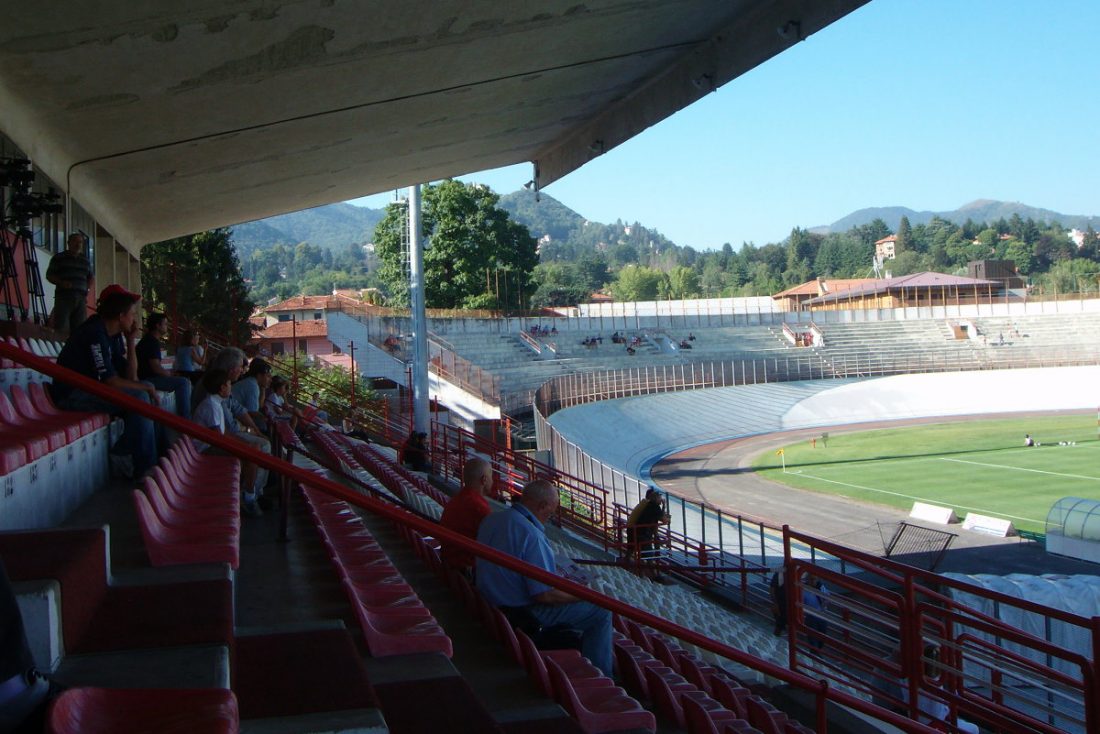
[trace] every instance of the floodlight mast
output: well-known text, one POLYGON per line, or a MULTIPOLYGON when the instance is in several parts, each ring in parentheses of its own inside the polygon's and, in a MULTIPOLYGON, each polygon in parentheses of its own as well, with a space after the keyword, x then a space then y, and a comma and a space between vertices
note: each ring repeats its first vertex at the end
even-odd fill
POLYGON ((412 332, 412 353, 413 407, 414 431, 426 433, 429 429, 429 395, 427 334, 423 256, 423 241, 421 231, 421 202, 419 185, 409 186, 408 206, 409 258, 409 286, 412 332))

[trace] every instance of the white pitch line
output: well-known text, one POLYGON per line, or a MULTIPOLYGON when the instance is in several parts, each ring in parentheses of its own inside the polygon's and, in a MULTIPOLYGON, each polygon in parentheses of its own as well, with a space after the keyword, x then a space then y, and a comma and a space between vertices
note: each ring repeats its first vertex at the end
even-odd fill
POLYGON ((945 461, 1002 469, 1043 474, 1047 475, 1095 481, 1100 481, 1100 477, 1072 474, 1027 468, 957 459, 940 457, 945 461))
MULTIPOLYGON (((824 478, 804 473, 800 476, 824 482, 877 493, 886 494, 918 501, 936 504, 941 503, 941 499, 920 497, 897 492, 843 482, 824 478)), ((960 505, 952 505, 959 509, 975 511, 1000 517, 1037 523, 1045 521, 993 511, 984 508, 960 505)))

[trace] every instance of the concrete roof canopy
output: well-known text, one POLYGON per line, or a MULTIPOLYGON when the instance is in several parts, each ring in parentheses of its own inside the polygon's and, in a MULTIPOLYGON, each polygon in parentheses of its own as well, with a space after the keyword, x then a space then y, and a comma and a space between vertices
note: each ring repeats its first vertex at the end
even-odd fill
POLYGON ((3 131, 49 176, 127 247, 438 179, 525 161, 536 162, 539 186, 545 186, 864 4, 867 0, 435 0, 431 3, 348 0, 150 0, 143 2, 57 3, 8 1, 0 34, 0 105, 3 131))

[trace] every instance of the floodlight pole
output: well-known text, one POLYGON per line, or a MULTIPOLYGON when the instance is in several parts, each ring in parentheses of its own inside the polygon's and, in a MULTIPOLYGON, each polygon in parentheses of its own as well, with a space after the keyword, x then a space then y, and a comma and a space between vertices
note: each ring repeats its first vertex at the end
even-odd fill
POLYGON ((419 185, 409 186, 408 207, 409 255, 409 285, 412 333, 413 424, 416 432, 425 432, 429 431, 429 396, 427 334, 423 256, 423 243, 421 231, 421 202, 419 185))

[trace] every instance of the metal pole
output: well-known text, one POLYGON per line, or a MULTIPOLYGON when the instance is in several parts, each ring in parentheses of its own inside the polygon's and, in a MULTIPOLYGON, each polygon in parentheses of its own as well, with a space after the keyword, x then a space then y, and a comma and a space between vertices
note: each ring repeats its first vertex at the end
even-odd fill
POLYGON ((300 390, 297 348, 296 327, 296 314, 291 314, 292 332, 292 379, 294 395, 297 397, 300 390))
POLYGON ((409 234, 410 298, 413 339, 413 354, 412 371, 414 410, 414 429, 419 432, 426 432, 429 427, 428 397, 429 393, 425 291, 423 263, 423 244, 421 230, 421 202, 419 185, 409 186, 408 218, 409 234))
POLYGON ((350 403, 352 410, 354 420, 354 412, 356 408, 356 375, 355 352, 354 342, 350 340, 349 345, 350 358, 351 362, 350 367, 350 389, 351 387, 350 403))

